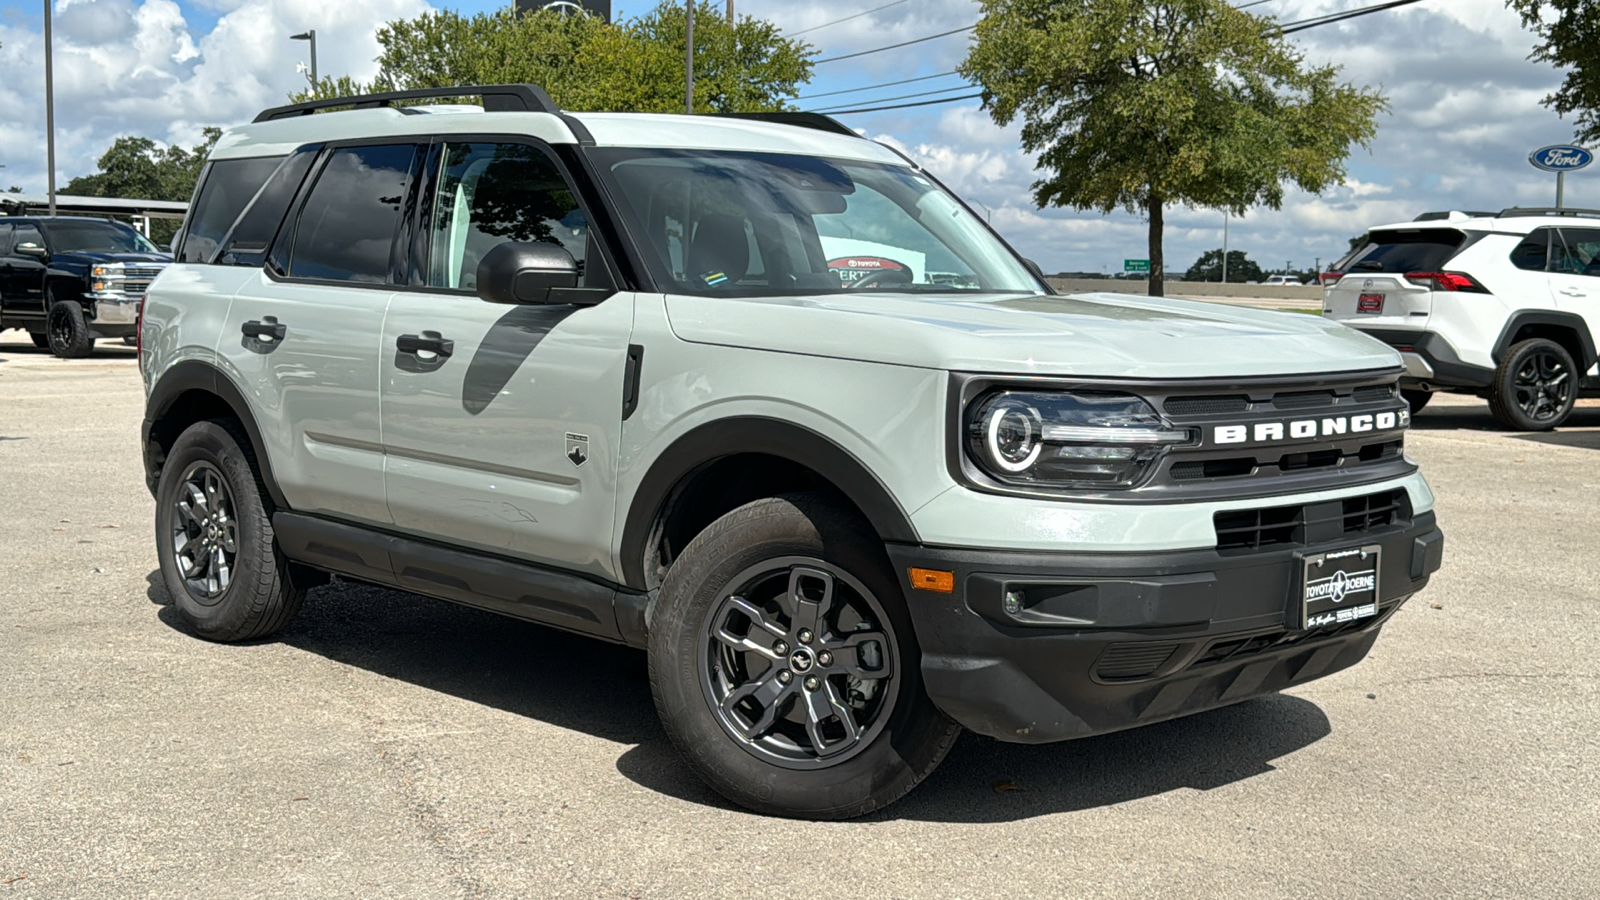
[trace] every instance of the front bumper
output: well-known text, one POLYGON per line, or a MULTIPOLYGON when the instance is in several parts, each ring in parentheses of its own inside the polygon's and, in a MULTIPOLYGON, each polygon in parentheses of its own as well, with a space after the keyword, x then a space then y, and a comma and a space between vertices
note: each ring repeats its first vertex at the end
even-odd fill
POLYGON ((114 292, 97 292, 86 295, 93 303, 93 314, 89 324, 97 330, 104 332, 109 328, 131 328, 137 325, 140 300, 140 295, 130 295, 114 292))
POLYGON ((1233 554, 1211 549, 1129 554, 990 551, 890 544, 888 551, 901 577, 920 645, 925 688, 937 706, 970 730, 1005 741, 1039 743, 1082 737, 1164 720, 1273 692, 1350 667, 1366 655, 1387 618, 1426 583, 1442 559, 1442 536, 1430 511, 1380 530, 1334 542, 1233 554), (1296 631, 1291 614, 1300 559, 1303 554, 1371 544, 1381 545, 1378 617, 1310 631, 1296 631), (954 571, 956 591, 944 594, 913 589, 907 570, 912 567, 954 571), (1042 601, 1008 612, 1003 598, 1012 587, 1042 601))

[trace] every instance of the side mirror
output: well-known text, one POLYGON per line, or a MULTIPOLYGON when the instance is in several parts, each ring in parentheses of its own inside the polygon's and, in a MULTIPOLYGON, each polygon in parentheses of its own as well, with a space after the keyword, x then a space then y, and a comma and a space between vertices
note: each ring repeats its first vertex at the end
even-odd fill
POLYGON ((477 268, 477 294, 484 301, 508 304, 558 304, 575 302, 564 294, 576 288, 579 276, 577 264, 569 252, 559 245, 540 242, 503 242, 483 256, 477 268))
POLYGON ((41 245, 36 242, 29 241, 17 244, 14 249, 14 252, 20 255, 32 256, 41 259, 45 259, 48 255, 47 250, 41 245))

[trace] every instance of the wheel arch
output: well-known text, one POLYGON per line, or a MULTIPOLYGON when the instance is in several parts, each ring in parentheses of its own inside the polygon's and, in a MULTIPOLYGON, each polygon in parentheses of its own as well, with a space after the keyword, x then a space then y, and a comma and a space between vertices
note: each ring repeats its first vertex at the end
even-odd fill
POLYGON ((154 494, 167 453, 182 432, 195 422, 219 418, 230 418, 239 422, 249 439, 260 478, 276 508, 283 511, 290 508, 274 476, 260 431, 242 391, 224 374, 213 365, 199 360, 186 360, 176 364, 161 375, 152 389, 147 403, 143 432, 143 452, 147 485, 154 494))
POLYGON ((1579 375, 1586 372, 1597 362, 1597 352, 1593 336, 1585 319, 1576 313, 1545 310, 1523 310, 1513 314, 1502 331, 1494 347, 1492 358, 1496 365, 1502 361, 1511 346, 1525 339, 1544 338, 1552 340, 1565 347, 1579 365, 1579 375))
POLYGON ((717 517, 746 502, 808 488, 830 488, 851 504, 884 541, 915 543, 919 539, 908 515, 885 485, 858 458, 823 435, 792 422, 756 416, 727 418, 702 425, 677 438, 655 459, 630 502, 622 530, 620 566, 625 585, 636 590, 650 590, 660 583, 649 575, 648 561, 681 546, 717 517), (686 507, 685 498, 701 498, 691 487, 713 485, 719 489, 703 503, 686 507))

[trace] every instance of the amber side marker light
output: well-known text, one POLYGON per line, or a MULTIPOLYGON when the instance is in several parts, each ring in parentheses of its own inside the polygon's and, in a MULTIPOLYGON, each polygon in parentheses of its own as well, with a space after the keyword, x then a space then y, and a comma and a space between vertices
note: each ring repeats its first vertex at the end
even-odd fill
POLYGON ((952 593, 954 589, 954 572, 912 567, 909 571, 912 587, 918 590, 943 593, 952 593))

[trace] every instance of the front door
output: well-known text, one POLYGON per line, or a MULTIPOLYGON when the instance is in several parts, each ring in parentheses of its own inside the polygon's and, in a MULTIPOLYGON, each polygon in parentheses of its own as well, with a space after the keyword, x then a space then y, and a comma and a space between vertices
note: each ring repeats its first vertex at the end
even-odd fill
POLYGON ((586 214, 553 157, 542 146, 510 141, 436 143, 422 190, 413 288, 392 297, 383 329, 382 424, 389 509, 397 529, 419 536, 617 581, 610 555, 623 391, 634 299, 632 293, 615 294, 595 306, 504 305, 480 300, 475 293, 478 262, 487 251, 505 240, 558 243, 583 264, 583 286, 609 285, 609 269, 591 242, 586 214))
POLYGON ((218 349, 254 405, 276 478, 294 510, 372 524, 388 525, 379 416, 379 389, 382 322, 394 289, 400 239, 413 178, 422 158, 421 146, 411 143, 335 147, 326 151, 297 212, 291 211, 263 269, 235 295, 218 349))

